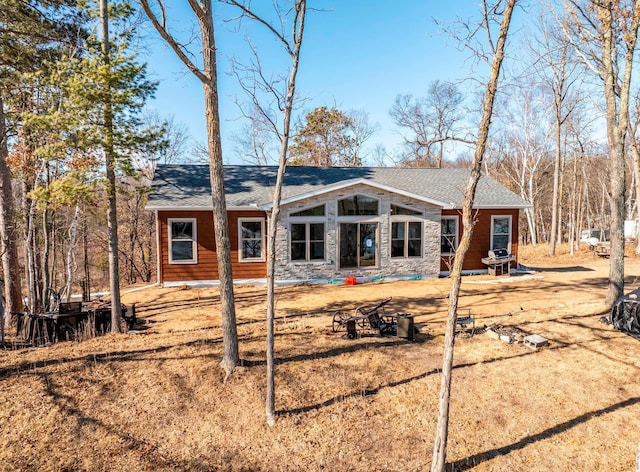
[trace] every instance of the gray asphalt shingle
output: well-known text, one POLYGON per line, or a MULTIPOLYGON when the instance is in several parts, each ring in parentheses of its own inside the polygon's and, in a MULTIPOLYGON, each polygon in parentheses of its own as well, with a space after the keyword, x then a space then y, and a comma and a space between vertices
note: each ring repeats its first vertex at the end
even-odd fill
MULTIPOLYGON (((469 171, 464 169, 406 168, 355 168, 287 166, 283 189, 283 199, 295 198, 313 192, 320 192, 330 187, 361 179, 440 203, 444 207, 460 208, 469 176, 469 171)), ((158 165, 147 205, 148 209, 211 208, 211 194, 208 165, 181 164, 177 165, 158 165)), ((226 199, 228 207, 244 207, 269 205, 272 200, 272 190, 276 180, 277 166, 224 166, 226 199)), ((478 185, 475 202, 477 208, 524 208, 529 206, 525 201, 489 176, 483 176, 478 185)))

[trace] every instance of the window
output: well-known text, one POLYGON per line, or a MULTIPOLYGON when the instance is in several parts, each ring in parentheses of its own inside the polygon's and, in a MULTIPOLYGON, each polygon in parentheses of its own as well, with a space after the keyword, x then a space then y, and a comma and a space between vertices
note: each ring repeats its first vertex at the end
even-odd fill
POLYGON ((407 208, 392 204, 391 203, 390 210, 390 214, 393 216, 397 215, 410 216, 422 216, 423 214, 422 212, 407 208))
POLYGON ((325 204, 317 206, 289 214, 291 220, 290 229, 290 257, 292 261, 316 261, 325 259, 325 204))
POLYGON ((197 230, 196 219, 176 218, 167 220, 169 236, 169 264, 184 264, 197 263, 197 230))
POLYGON ((265 222, 264 218, 247 218, 238 220, 239 226, 239 260, 243 262, 265 261, 263 246, 264 246, 265 222))
POLYGON ((317 223, 308 222, 304 223, 291 223, 290 227, 291 261, 307 261, 324 260, 325 256, 325 227, 324 223, 317 223))
POLYGON ((361 195, 356 195, 338 201, 338 216, 356 216, 379 215, 379 209, 378 200, 373 198, 361 195))
POLYGON ((501 249, 505 249, 510 252, 511 240, 511 216, 492 216, 491 223, 492 232, 491 235, 491 250, 501 249))
POLYGON ((308 209, 289 214, 292 217, 306 217, 325 216, 325 204, 308 209))
POLYGON ((408 221, 403 222, 392 222, 391 249, 391 257, 395 258, 422 257, 422 222, 408 221))
POLYGON ((441 220, 441 254, 451 254, 456 252, 458 241, 458 219, 455 215, 451 217, 443 217, 441 220))

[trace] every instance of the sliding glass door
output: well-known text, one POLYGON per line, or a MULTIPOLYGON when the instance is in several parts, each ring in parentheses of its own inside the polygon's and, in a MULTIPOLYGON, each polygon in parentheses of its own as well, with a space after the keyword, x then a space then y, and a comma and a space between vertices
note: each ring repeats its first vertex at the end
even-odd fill
POLYGON ((340 223, 339 268, 375 267, 377 264, 377 223, 340 223))

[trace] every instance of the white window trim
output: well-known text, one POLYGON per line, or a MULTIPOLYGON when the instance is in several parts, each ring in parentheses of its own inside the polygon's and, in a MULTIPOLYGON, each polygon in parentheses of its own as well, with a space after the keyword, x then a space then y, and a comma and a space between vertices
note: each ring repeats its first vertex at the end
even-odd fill
POLYGON ((425 225, 424 224, 424 219, 418 217, 405 215, 391 216, 391 226, 395 223, 401 223, 405 225, 404 240, 404 256, 392 256, 393 249, 392 244, 395 239, 391 237, 392 233, 392 226, 390 227, 389 250, 389 258, 393 260, 408 259, 423 259, 425 251, 424 246, 425 237, 424 232, 425 225), (421 223, 421 256, 408 256, 409 229, 407 224, 416 222, 421 223))
POLYGON ((197 251, 198 247, 197 240, 197 218, 168 218, 167 221, 168 247, 168 256, 169 264, 198 264, 198 255, 197 251), (181 260, 173 261, 173 252, 172 248, 173 244, 172 233, 172 223, 178 223, 191 222, 193 227, 192 248, 193 258, 189 260, 181 260))
POLYGON ((264 262, 266 259, 266 249, 265 218, 259 217, 254 217, 250 218, 238 218, 238 261, 242 263, 243 262, 264 262), (242 224, 242 223, 246 222, 261 222, 261 257, 257 258, 243 258, 243 249, 242 224))
POLYGON ((508 219, 509 221, 508 243, 506 248, 509 253, 511 253, 512 239, 512 233, 513 229, 512 222, 512 215, 491 215, 491 223, 490 232, 491 236, 490 245, 491 250, 498 249, 504 249, 502 248, 494 248, 494 232, 493 228, 495 219, 508 219))
MULTIPOLYGON (((455 250, 457 250, 459 242, 459 220, 458 216, 452 215, 443 215, 440 220, 454 220, 455 222, 454 248, 454 252, 441 252, 441 255, 448 256, 455 254, 455 250)), ((443 235, 441 232, 441 239, 443 235)))

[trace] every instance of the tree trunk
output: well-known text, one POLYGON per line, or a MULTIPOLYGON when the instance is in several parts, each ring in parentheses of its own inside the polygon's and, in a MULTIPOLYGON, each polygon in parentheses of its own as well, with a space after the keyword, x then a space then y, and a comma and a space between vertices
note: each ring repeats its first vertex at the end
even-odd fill
POLYGON ((82 288, 83 292, 82 301, 87 302, 91 300, 90 283, 89 261, 88 254, 88 236, 86 208, 83 207, 83 223, 82 227, 83 231, 83 265, 84 271, 83 286, 82 288))
POLYGON ((27 299, 27 308, 30 313, 36 313, 38 305, 36 285, 38 281, 36 274, 35 252, 36 248, 34 243, 35 225, 35 218, 36 202, 27 196, 31 189, 27 182, 23 182, 22 198, 23 202, 23 210, 26 223, 26 257, 28 294, 27 299))
POLYGON ((560 245, 563 241, 563 227, 564 215, 563 211, 564 207, 563 200, 565 180, 565 152, 564 149, 561 156, 560 165, 559 192, 558 215, 557 236, 556 243, 560 245))
MULTIPOLYGON (((203 83, 207 132, 214 227, 220 284, 223 345, 223 357, 221 364, 228 378, 240 362, 238 346, 235 305, 231 267, 231 256, 223 174, 223 167, 218 106, 216 59, 213 14, 211 0, 190 0, 189 5, 198 18, 201 32, 204 73, 190 59, 183 46, 167 31, 164 15, 160 21, 151 9, 148 0, 140 0, 143 9, 157 31, 187 67, 203 83)), ((164 12, 164 7, 159 0, 160 7, 164 12)))
POLYGON ((296 78, 298 70, 300 50, 303 33, 306 10, 306 0, 297 0, 295 7, 299 21, 297 30, 294 23, 295 45, 291 55, 292 65, 288 81, 287 92, 283 120, 283 130, 281 138, 278 170, 271 214, 268 227, 267 290, 267 351, 266 355, 267 361, 267 384, 265 404, 266 412, 266 421, 269 426, 275 425, 275 364, 274 347, 275 291, 275 276, 276 248, 277 230, 283 181, 286 168, 290 129, 291 116, 294 102, 296 78))
POLYGON ((42 280, 39 288, 43 305, 47 302, 46 297, 47 288, 50 286, 50 275, 51 273, 49 265, 50 243, 50 236, 49 211, 45 208, 42 213, 43 250, 42 271, 42 280))
POLYGON ((614 146, 611 150, 611 196, 610 200, 611 208, 611 218, 610 237, 611 251, 608 290, 605 302, 608 306, 613 306, 614 302, 624 293, 624 252, 625 248, 624 233, 625 207, 625 186, 624 143, 621 141, 614 146))
POLYGON ((588 218, 589 207, 589 203, 588 192, 589 186, 587 183, 586 177, 584 174, 584 165, 581 165, 582 182, 580 194, 580 197, 578 201, 577 236, 578 246, 580 239, 580 233, 585 221, 585 212, 588 218))
POLYGON ((552 212, 549 249, 548 253, 551 257, 555 255, 556 247, 556 239, 558 231, 559 221, 559 199, 560 191, 559 184, 561 152, 561 110, 556 109, 555 138, 555 145, 556 145, 554 166, 553 183, 552 212))
MULTIPOLYGON (((119 273, 118 225, 117 212, 116 163, 113 136, 113 114, 112 107, 109 97, 109 93, 105 93, 106 101, 104 105, 104 143, 106 175, 107 179, 106 192, 108 203, 107 215, 108 221, 108 243, 109 275, 111 298, 111 333, 122 333, 122 318, 119 273)), ((101 27, 103 60, 106 67, 110 69, 110 52, 108 22, 107 0, 100 0, 101 27)))
POLYGON ((51 258, 50 266, 51 268, 49 285, 46 287, 44 287, 44 293, 48 287, 56 288, 58 284, 58 273, 56 269, 57 266, 59 242, 57 236, 56 238, 58 225, 57 218, 57 213, 52 212, 51 217, 50 229, 51 241, 50 245, 51 247, 50 254, 51 258))
MULTIPOLYGON (((6 314, 4 305, 1 295, 0 297, 0 343, 1 347, 5 348, 5 320, 6 314)), ((0 295, 3 291, 3 284, 1 279, 0 282, 0 295)))
MULTIPOLYGON (((638 145, 635 134, 630 132, 630 140, 632 147, 633 155, 632 153, 633 161, 633 170, 635 177, 635 185, 633 190, 636 198, 636 222, 640 224, 640 150, 638 149, 638 145)), ((636 255, 640 254, 640 233, 640 227, 636 227, 636 249, 635 251, 636 255)))
POLYGON ((231 375, 240 362, 237 334, 236 319, 231 260, 230 240, 228 232, 228 224, 224 185, 223 164, 220 131, 220 123, 218 107, 217 76, 217 69, 213 18, 210 0, 205 0, 201 2, 204 14, 200 19, 204 61, 204 69, 208 76, 208 80, 203 83, 208 144, 210 174, 212 195, 214 228, 220 285, 224 352, 221 364, 226 373, 226 379, 231 375))
POLYGON ((536 222, 535 221, 535 208, 525 208, 525 214, 530 233, 531 243, 532 245, 536 246, 538 242, 536 222))
POLYGON ((625 194, 626 187, 625 176, 625 141, 629 125, 629 100, 633 62, 638 31, 638 11, 640 7, 640 0, 636 0, 631 8, 632 20, 629 30, 624 36, 626 49, 624 59, 624 72, 621 78, 618 74, 622 67, 618 64, 617 37, 614 32, 618 24, 616 16, 625 14, 617 10, 618 6, 610 2, 596 6, 602 29, 602 55, 604 90, 606 105, 607 135, 609 144, 610 164, 611 244, 610 266, 608 290, 605 301, 607 305, 612 306, 616 299, 624 293, 624 240, 625 194))
POLYGON ((577 164, 577 156, 574 156, 573 163, 573 178, 570 202, 570 231, 569 236, 570 250, 570 254, 574 256, 576 243, 579 238, 579 227, 578 208, 578 204, 580 193, 580 189, 578 181, 577 164))
POLYGON ((455 255, 451 277, 452 281, 449 296, 448 316, 445 335, 442 376, 437 427, 433 451, 431 472, 444 472, 446 463, 446 451, 448 435, 449 411, 455 338, 454 336, 457 317, 458 299, 461 282, 461 276, 464 259, 471 242, 474 224, 472 210, 477 185, 481 175, 482 163, 484 157, 501 66, 504 55, 504 50, 512 14, 516 0, 507 0, 503 16, 484 101, 482 118, 480 124, 477 142, 471 169, 471 175, 465 193, 462 216, 463 228, 463 234, 458 248, 455 255))
MULTIPOLYGON (((17 230, 15 224, 14 203, 11 176, 6 160, 8 156, 8 148, 6 122, 2 92, 0 87, 0 237, 2 241, 2 263, 6 301, 5 306, 6 313, 21 312, 23 308, 21 277, 21 272, 18 253, 17 238, 17 230)), ((10 315, 5 318, 10 320, 10 315)))
POLYGON ((80 208, 79 204, 76 204, 74 214, 69 229, 69 245, 67 253, 66 266, 66 280, 64 293, 67 303, 70 299, 72 290, 73 276, 75 269, 75 258, 74 253, 77 231, 77 226, 80 212, 80 208))

